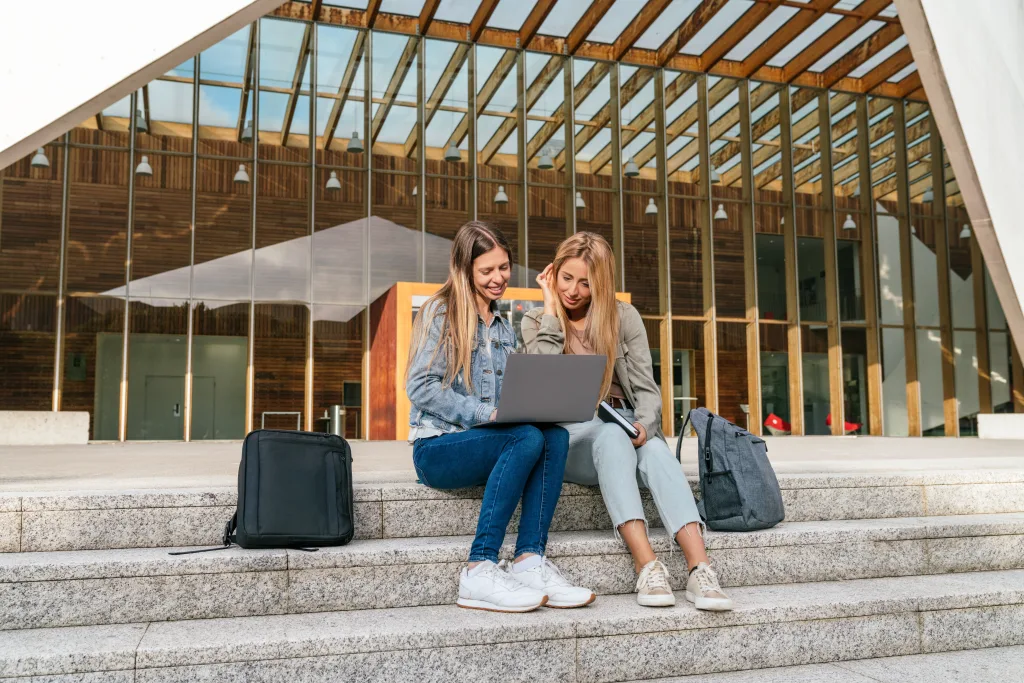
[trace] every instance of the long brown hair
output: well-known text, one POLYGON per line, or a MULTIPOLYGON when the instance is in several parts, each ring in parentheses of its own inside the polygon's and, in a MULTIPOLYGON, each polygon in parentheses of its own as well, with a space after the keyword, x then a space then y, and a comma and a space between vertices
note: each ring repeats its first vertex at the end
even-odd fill
MULTIPOLYGON (((577 257, 587 263, 591 300, 586 315, 584 338, 595 354, 605 355, 607 359, 601 396, 607 396, 613 375, 618 341, 620 320, 615 297, 615 272, 613 251, 607 241, 599 234, 588 232, 577 232, 559 245, 553 264, 551 285, 556 288, 558 275, 565 261, 577 257)), ((564 353, 571 353, 569 340, 572 333, 568 316, 560 297, 556 296, 556 310, 565 334, 564 353)))
POLYGON ((435 316, 443 315, 441 334, 430 361, 430 365, 443 348, 447 368, 441 385, 448 389, 461 371, 468 391, 472 392, 471 361, 476 339, 478 313, 476 308, 473 263, 478 257, 498 247, 508 254, 510 265, 512 260, 511 249, 503 233, 492 225, 479 221, 470 221, 459 229, 452 243, 448 278, 444 285, 420 307, 414 326, 413 342, 410 346, 409 365, 426 340, 435 316))

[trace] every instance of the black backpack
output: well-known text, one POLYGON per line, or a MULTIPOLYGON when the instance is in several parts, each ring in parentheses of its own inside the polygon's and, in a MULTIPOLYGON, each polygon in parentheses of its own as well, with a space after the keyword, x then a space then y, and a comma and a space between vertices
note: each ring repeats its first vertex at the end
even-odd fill
MULTIPOLYGON (((343 438, 332 434, 273 430, 255 430, 245 438, 239 467, 237 509, 224 528, 223 548, 235 543, 244 548, 306 548, 344 545, 352 540, 354 533, 352 458, 350 447, 343 438)), ((185 554, 204 551, 200 550, 174 553, 185 554)))
POLYGON ((767 457, 767 447, 765 441, 704 408, 690 410, 677 441, 676 456, 680 460, 682 443, 687 423, 692 423, 698 437, 698 455, 701 499, 698 503, 698 511, 710 529, 725 531, 749 531, 773 527, 784 519, 784 506, 778 481, 767 457))

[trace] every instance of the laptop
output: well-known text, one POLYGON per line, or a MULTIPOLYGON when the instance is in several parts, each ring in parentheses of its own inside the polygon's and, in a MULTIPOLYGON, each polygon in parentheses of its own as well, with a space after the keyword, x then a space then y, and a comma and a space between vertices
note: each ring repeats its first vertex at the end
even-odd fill
POLYGON ((600 398, 600 391, 607 357, 596 355, 517 354, 508 356, 496 419, 488 424, 580 422, 592 420, 600 398))

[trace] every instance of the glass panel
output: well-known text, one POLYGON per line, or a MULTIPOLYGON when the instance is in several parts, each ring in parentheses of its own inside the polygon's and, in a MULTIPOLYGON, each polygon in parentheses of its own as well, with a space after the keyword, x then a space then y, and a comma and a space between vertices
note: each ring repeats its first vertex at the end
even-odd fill
POLYGON ((254 132, 254 94, 252 90, 252 70, 256 62, 250 52, 250 34, 251 26, 247 26, 204 51, 200 56, 199 64, 201 81, 216 81, 219 85, 201 85, 199 96, 199 123, 202 131, 199 141, 199 154, 252 158, 252 143, 254 132))
POLYGON ((375 300, 397 281, 422 281, 422 255, 423 233, 418 229, 417 210, 417 177, 412 175, 399 175, 374 172, 372 182, 373 201, 369 228, 371 256, 370 263, 370 301, 375 300))
POLYGON ((902 270, 900 254, 899 219, 893 215, 889 214, 882 202, 877 203, 878 212, 876 216, 880 313, 881 322, 888 324, 900 324, 903 320, 902 270))
MULTIPOLYGON (((622 65, 620 69, 620 87, 622 159, 623 189, 629 191, 648 192, 652 193, 656 191, 657 166, 654 121, 654 69, 638 68, 622 65)), ((577 134, 577 144, 582 136, 597 135, 599 129, 588 128, 577 134)), ((670 163, 669 168, 674 171, 674 166, 670 163)))
POLYGON ((258 170, 259 182, 256 204, 255 296, 257 300, 268 301, 278 300, 305 301, 309 300, 309 273, 311 253, 311 240, 309 236, 308 167, 261 163, 258 170))
POLYGON ((253 422, 254 428, 304 430, 304 380, 306 364, 309 312, 308 306, 293 304, 256 304, 255 309, 255 335, 253 356, 254 370, 254 389, 253 422))
POLYGON ((961 436, 977 436, 977 416, 980 411, 979 384, 977 348, 977 333, 973 331, 954 331, 954 342, 955 383, 961 436))
POLYGON ((717 327, 718 349, 718 368, 719 414, 729 421, 742 427, 748 426, 749 420, 748 380, 747 375, 748 369, 746 351, 746 326, 742 323, 730 323, 718 322, 717 327))
MULTIPOLYGON (((469 175, 469 160, 467 128, 464 123, 468 111, 470 90, 469 44, 434 40, 426 40, 425 78, 424 87, 427 149, 433 154, 428 154, 427 173, 465 177, 469 175)), ((415 138, 414 130, 405 144, 406 149, 410 149, 415 138)))
MULTIPOLYGON (((881 98, 869 98, 869 135, 872 195, 877 213, 893 216, 899 215, 899 208, 896 195, 896 166, 894 125, 895 101, 881 98)), ((883 253, 883 244, 878 242, 879 254, 883 253)), ((881 221, 879 221, 879 231, 882 231, 881 221)))
POLYGON ((64 147, 58 143, 43 147, 43 155, 48 166, 32 166, 31 162, 38 155, 36 151, 0 171, 0 292, 26 291, 56 293, 58 286, 62 201, 62 185, 64 169, 64 147))
POLYGON ((784 435, 791 432, 787 329, 785 325, 767 324, 761 323, 759 332, 761 348, 760 354, 762 405, 761 421, 767 433, 774 435, 784 435))
POLYGON ((938 329, 917 329, 917 360, 921 399, 922 435, 927 436, 944 436, 944 424, 942 353, 941 335, 938 329))
MULTIPOLYGON (((478 46, 476 79, 478 116, 477 123, 478 177, 506 180, 506 188, 521 177, 519 167, 517 123, 517 85, 519 77, 517 53, 513 50, 504 50, 492 47, 478 46)), ((466 126, 461 119, 456 131, 462 131, 466 126)))
MULTIPOLYGON (((127 231, 129 155, 125 152, 100 149, 72 148, 70 166, 70 195, 68 215, 67 292, 95 293, 124 297, 127 231)), ((92 132, 76 128, 74 138, 81 139, 92 132)), ((117 438, 115 413, 114 432, 113 438, 117 438)))
POLYGON ((363 406, 362 401, 362 369, 364 346, 363 336, 365 309, 358 306, 321 306, 314 306, 313 337, 313 359, 314 363, 313 386, 314 431, 327 431, 328 422, 322 420, 321 411, 328 411, 331 405, 341 405, 345 411, 343 436, 349 439, 362 437, 363 406))
POLYGON ((426 211, 425 260, 426 264, 425 281, 430 282, 443 283, 447 278, 452 241, 459 228, 469 220, 468 205, 469 183, 463 180, 427 177, 426 211))
MULTIPOLYGON (((312 240, 313 302, 332 303, 364 303, 366 296, 365 272, 366 262, 367 224, 365 202, 365 172, 318 167, 317 175, 315 214, 315 229, 312 240), (336 188, 331 180, 337 180, 336 188)), ((345 154, 327 151, 325 157, 341 156, 345 154)))
POLYGON ((954 328, 976 328, 974 286, 977 277, 973 274, 972 246, 970 220, 958 194, 948 200, 946 222, 949 252, 950 281, 952 316, 954 328))
POLYGON ((883 398, 883 435, 888 436, 908 436, 908 425, 904 333, 903 329, 893 328, 883 328, 881 336, 882 342, 883 398))
MULTIPOLYGON (((863 221, 856 214, 861 213, 861 192, 867 189, 860 174, 860 158, 858 154, 858 147, 863 136, 868 136, 868 131, 859 128, 857 118, 857 100, 850 94, 831 92, 830 102, 832 133, 832 164, 834 204, 836 213, 836 222, 842 224, 848 214, 857 226, 863 221)), ((849 233, 841 235, 851 239, 855 238, 859 239, 859 227, 849 228, 849 233)))
POLYGON ((397 34, 377 32, 373 38, 372 82, 374 103, 371 108, 372 116, 370 127, 374 168, 417 171, 417 164, 414 156, 406 156, 404 146, 416 127, 418 91, 417 80, 418 56, 418 38, 397 34))
POLYGON ((0 293, 0 410, 51 410, 52 404, 54 362, 56 297, 52 295, 0 293))
POLYGON ((843 329, 841 333, 841 342, 843 354, 843 379, 844 411, 845 417, 844 434, 868 434, 867 381, 866 367, 867 359, 866 331, 862 329, 843 329))
POLYGON ((860 242, 851 240, 837 240, 837 265, 840 320, 846 322, 864 322, 865 317, 863 297, 861 263, 860 242))
MULTIPOLYGON (((632 303, 642 314, 657 315, 661 313, 659 302, 658 255, 658 236, 657 215, 646 214, 647 197, 639 195, 625 195, 624 200, 624 265, 626 290, 632 294, 632 303)), ((611 195, 604 195, 606 204, 610 204, 611 195)))
POLYGON ((713 231, 713 246, 716 308, 718 316, 737 317, 746 317, 745 290, 744 286, 745 276, 743 250, 742 213, 745 209, 745 205, 737 203, 718 204, 713 231), (720 218, 719 210, 724 207, 725 219, 720 218))
POLYGON ((184 436, 184 410, 188 320, 188 301, 172 299, 148 299, 136 300, 134 296, 130 306, 130 327, 128 373, 127 429, 126 436, 127 440, 182 440, 184 436))
MULTIPOLYGON (((751 92, 752 150, 755 197, 756 202, 788 203, 781 191, 782 152, 781 147, 780 104, 779 86, 772 84, 751 82, 751 92)), ((729 182, 730 174, 726 174, 725 182, 729 182)))
MULTIPOLYGON (((541 272, 546 265, 552 262, 558 246, 566 237, 565 216, 566 205, 564 188, 530 187, 527 202, 529 220, 528 263, 531 271, 541 272)), ((536 284, 531 277, 527 285, 535 288, 536 284)))
POLYGON ((112 297, 68 297, 67 302, 64 348, 64 376, 61 409, 65 411, 87 411, 90 415, 90 440, 118 440, 118 414, 124 323, 124 299, 112 297))
POLYGON ((325 155, 320 162, 325 164, 358 166, 364 163, 361 152, 345 153, 355 130, 364 144, 367 137, 366 123, 364 114, 366 62, 363 58, 365 47, 365 32, 340 27, 317 24, 318 37, 317 50, 317 76, 316 133, 318 137, 318 149, 323 150, 329 144, 329 149, 338 154, 325 155))
POLYGON ((226 160, 199 159, 197 173, 194 286, 195 297, 234 300, 249 300, 252 266, 252 225, 250 163, 244 173, 238 162, 226 160))
MULTIPOLYGON (((194 303, 194 314, 192 371, 193 375, 191 440, 241 439, 245 437, 246 384, 250 304, 246 302, 220 301, 210 299, 194 303)), ((305 367, 300 358, 299 367, 305 367)))
POLYGON ((309 99, 309 53, 311 45, 309 23, 263 18, 260 24, 259 120, 258 128, 261 132, 259 149, 260 157, 280 161, 304 161, 309 159, 308 137, 310 108, 309 99))
MULTIPOLYGON (((178 75, 185 70, 179 67, 159 79, 153 81, 138 91, 137 106, 143 116, 137 122, 136 149, 142 151, 164 150, 186 153, 191 151, 193 118, 193 85, 191 72, 187 76, 178 75)), ((193 63, 191 59, 186 64, 189 72, 193 71, 193 63)))
POLYGON ((913 215, 930 215, 934 213, 934 196, 931 172, 932 168, 932 141, 930 135, 930 114, 926 105, 919 103, 905 103, 905 112, 908 176, 910 191, 911 211, 913 215))
POLYGON ((782 209, 776 207, 758 206, 756 210, 755 224, 757 231, 755 242, 758 289, 758 304, 760 318, 767 320, 787 320, 785 252, 781 221, 783 220, 782 209))
POLYGON ((697 182, 699 174, 694 172, 699 166, 699 146, 698 137, 700 133, 698 106, 698 84, 694 74, 665 71, 666 136, 668 160, 667 167, 670 194, 694 197, 702 197, 706 196, 703 184, 697 182))
POLYGON ((1004 330, 1008 327, 1007 322, 993 284, 987 266, 985 269, 985 289, 987 316, 987 324, 989 329, 997 329, 1004 330))
MULTIPOLYGON (((672 196, 669 201, 670 272, 671 276, 672 310, 673 315, 704 315, 702 264, 701 216, 705 215, 707 204, 703 201, 691 200, 672 196)), ((670 183, 670 193, 673 185, 678 186, 682 183, 670 183)))
POLYGON ((518 213, 519 199, 521 190, 519 185, 501 185, 493 183, 481 182, 478 186, 479 218, 502 231, 512 249, 513 261, 513 276, 510 282, 510 286, 526 286, 526 282, 533 279, 537 274, 535 270, 532 276, 525 273, 521 264, 515 263, 519 253, 518 236, 518 213), (506 195, 508 202, 495 202, 500 188, 506 195))
POLYGON ((990 372, 993 413, 1006 413, 1013 412, 1013 404, 1011 398, 1011 373, 1010 336, 1007 332, 989 331, 990 372))
POLYGON ((741 162, 739 93, 737 80, 723 78, 714 83, 708 92, 712 196, 716 199, 737 200, 742 200, 743 171, 741 162))
POLYGON ((166 297, 187 298, 189 294, 191 251, 191 179, 192 161, 190 157, 150 154, 147 159, 153 175, 136 172, 132 245, 132 277, 130 292, 132 298, 166 297))
MULTIPOLYGON (((564 121, 565 79, 563 72, 565 58, 535 53, 526 53, 527 101, 527 145, 526 156, 529 182, 563 185, 568 181, 565 173, 567 160, 564 153, 566 142, 564 121)), ((588 131, 576 135, 577 149, 588 141, 588 131)))
POLYGON ((823 322, 827 320, 826 291, 824 257, 824 240, 812 237, 797 237, 797 280, 800 311, 800 320, 805 321, 823 322))
MULTIPOLYGON (((704 348, 703 343, 703 323, 687 321, 673 321, 673 347, 674 423, 679 424, 684 415, 694 408, 706 405, 704 348)), ((660 377, 660 368, 655 370, 655 377, 660 377)))
POLYGON ((929 220, 915 219, 913 223, 911 238, 914 287, 915 318, 917 326, 937 327, 940 323, 939 314, 937 258, 937 231, 945 229, 941 223, 929 220))
MULTIPOLYGON (((821 207, 823 203, 823 193, 829 188, 822 188, 821 177, 822 154, 821 117, 819 109, 820 91, 804 88, 793 88, 791 92, 791 122, 792 126, 794 185, 797 207, 821 207)), ((853 96, 844 96, 852 100, 853 96)))
POLYGON ((802 326, 802 353, 804 429, 806 435, 831 435, 830 423, 831 419, 828 356, 828 339, 827 328, 823 325, 802 326))
MULTIPOLYGON (((657 263, 657 214, 647 214, 647 198, 636 195, 627 195, 625 200, 629 219, 626 226, 626 236, 624 244, 627 255, 626 272, 629 273, 637 264, 630 261, 629 255, 631 247, 634 259, 641 253, 645 253, 647 257, 651 257, 650 250, 654 249, 652 261, 644 261, 644 266, 656 280, 656 268, 650 268, 650 263, 657 263)), ((617 193, 612 192, 593 191, 578 187, 578 196, 576 200, 577 231, 588 231, 601 235, 610 245, 614 244, 612 216, 618 205, 617 193)), ((589 176, 606 182, 610 185, 610 177, 589 176)))

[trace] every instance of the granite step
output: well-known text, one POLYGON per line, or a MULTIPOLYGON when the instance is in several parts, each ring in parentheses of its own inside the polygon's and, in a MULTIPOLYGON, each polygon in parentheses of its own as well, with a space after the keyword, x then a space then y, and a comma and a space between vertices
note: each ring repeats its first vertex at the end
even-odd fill
POLYGON ((649 683, 920 683, 924 681, 941 681, 945 683, 1021 683, 1024 679, 1024 646, 1011 646, 948 652, 867 659, 823 664, 815 664, 657 679, 649 683))
MULTIPOLYGON (((0 552, 32 552, 206 545, 218 543, 224 523, 234 511, 236 496, 232 488, 0 494, 0 552)), ((789 522, 1024 512, 1024 470, 981 470, 858 474, 781 474, 779 478, 789 522)), ((414 483, 363 483, 355 487, 356 539, 404 538, 467 535, 474 532, 483 489, 439 491, 414 483)), ((612 526, 597 488, 565 484, 551 528, 555 531, 607 530, 612 526)), ((652 527, 660 524, 649 495, 644 494, 645 504, 652 527)), ((696 478, 690 484, 696 491, 696 478)))
MULTIPOLYGON (((244 550, 237 547, 216 552, 171 557, 165 549, 141 549, 1 554, 0 564, 0 630, 263 615, 453 604, 457 595, 457 575, 465 560, 471 537, 438 537, 434 538, 366 540, 313 553, 294 550, 244 550)), ((814 522, 785 522, 773 529, 749 533, 708 532, 707 547, 724 586, 735 587, 819 581, 970 572, 1024 568, 1024 513, 814 522)), ((631 594, 636 580, 630 556, 609 531, 552 532, 547 551, 571 580, 591 587, 600 595, 631 594)), ((654 531, 651 542, 672 573, 675 589, 682 589, 686 574, 685 557, 673 549, 666 534, 654 531)), ((502 554, 512 556, 514 538, 509 537, 502 554)))
POLYGON ((132 681, 138 683, 254 683, 286 680, 312 683, 354 680, 483 682, 488 681, 589 681, 600 683, 1019 645, 1024 643, 1024 570, 949 575, 871 579, 733 589, 739 608, 731 613, 699 613, 687 604, 661 610, 639 607, 631 596, 607 596, 580 610, 540 610, 531 614, 505 615, 440 606, 12 631, 0 633, 0 678, 53 676, 45 681, 132 681))

